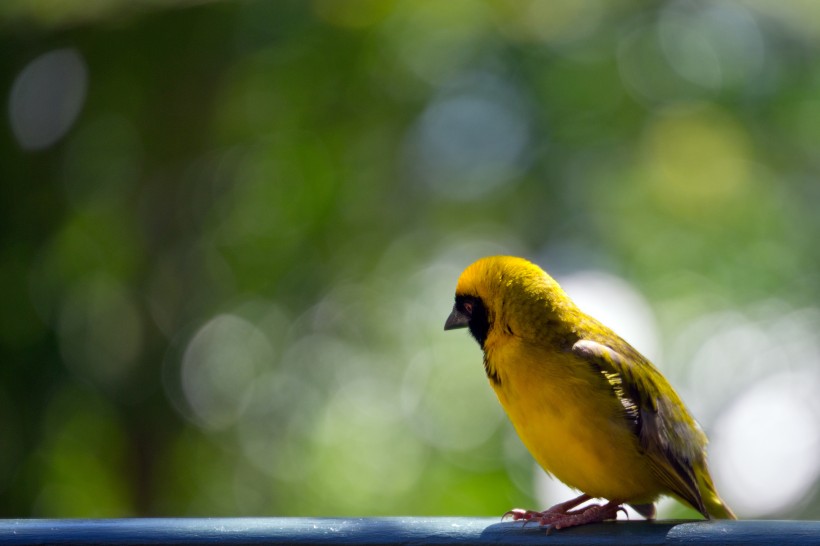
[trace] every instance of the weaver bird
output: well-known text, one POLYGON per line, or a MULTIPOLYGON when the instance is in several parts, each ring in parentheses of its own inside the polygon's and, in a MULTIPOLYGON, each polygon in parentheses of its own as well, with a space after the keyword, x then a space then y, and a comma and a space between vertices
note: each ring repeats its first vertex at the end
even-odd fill
POLYGON ((718 495, 708 470, 705 449, 707 438, 667 380, 652 363, 610 329, 581 311, 553 279, 537 265, 521 258, 497 256, 480 259, 465 269, 458 281, 453 309, 443 329, 467 328, 484 351, 484 369, 494 391, 522 441, 542 468, 583 495, 540 512, 517 509, 507 512, 516 520, 536 521, 543 526, 557 529, 615 518, 627 503, 648 519, 655 518, 654 502, 662 495, 671 495, 709 518, 736 519, 734 514, 718 495), (576 508, 591 498, 603 498, 609 502, 576 508))

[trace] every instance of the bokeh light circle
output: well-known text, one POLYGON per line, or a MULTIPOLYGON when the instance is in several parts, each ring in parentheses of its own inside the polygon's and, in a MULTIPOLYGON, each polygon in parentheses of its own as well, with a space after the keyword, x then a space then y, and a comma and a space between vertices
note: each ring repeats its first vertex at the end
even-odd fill
POLYGON ((12 86, 9 102, 9 114, 12 130, 20 146, 27 150, 40 150, 48 147, 61 138, 70 128, 79 114, 85 99, 88 82, 87 67, 81 54, 76 49, 60 49, 45 53, 30 62, 17 76, 12 86))

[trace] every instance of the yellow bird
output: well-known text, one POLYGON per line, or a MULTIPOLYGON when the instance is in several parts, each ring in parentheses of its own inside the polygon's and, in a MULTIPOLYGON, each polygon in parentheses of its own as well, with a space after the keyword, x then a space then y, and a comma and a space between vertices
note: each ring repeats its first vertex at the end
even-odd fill
POLYGON ((717 493, 708 470, 705 449, 707 438, 666 379, 645 357, 603 324, 580 311, 555 281, 537 265, 521 258, 497 256, 480 259, 465 269, 458 280, 454 307, 443 329, 468 328, 484 352, 484 367, 491 386, 527 449, 546 472, 584 494, 541 512, 516 509, 508 513, 515 519, 538 521, 541 525, 557 529, 615 518, 625 502, 649 519, 655 518, 654 503, 660 495, 671 495, 709 518, 737 519, 717 493), (575 508, 590 498, 604 498, 608 503, 575 508))

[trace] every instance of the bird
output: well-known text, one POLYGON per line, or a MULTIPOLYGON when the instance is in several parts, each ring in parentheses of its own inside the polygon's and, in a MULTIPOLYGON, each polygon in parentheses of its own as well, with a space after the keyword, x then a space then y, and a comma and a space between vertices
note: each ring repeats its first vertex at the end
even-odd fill
POLYGON ((737 519, 734 513, 720 497, 709 472, 706 451, 707 437, 668 381, 650 361, 608 327, 581 311, 554 279, 539 266, 521 257, 489 256, 470 264, 458 278, 453 308, 443 330, 467 328, 482 349, 485 374, 500 403, 526 448, 543 470, 582 494, 577 497, 542 511, 514 509, 506 513, 514 520, 534 521, 549 531, 614 519, 626 503, 650 521, 656 516, 655 503, 660 496, 672 496, 709 519, 737 519), (607 501, 580 506, 592 498, 607 501))

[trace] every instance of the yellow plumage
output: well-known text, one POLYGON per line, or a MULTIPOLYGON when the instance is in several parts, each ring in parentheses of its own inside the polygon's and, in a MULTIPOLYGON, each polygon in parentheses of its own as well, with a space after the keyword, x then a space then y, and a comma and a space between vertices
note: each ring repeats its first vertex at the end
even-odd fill
MULTIPOLYGON (((517 257, 488 257, 473 263, 461 275, 456 290, 456 303, 444 329, 468 327, 484 351, 484 367, 493 389, 523 442, 541 467, 568 485, 592 497, 601 497, 619 504, 645 505, 653 503, 661 494, 672 495, 708 517, 735 518, 717 494, 708 471, 705 453, 706 437, 662 374, 644 357, 607 327, 581 312, 551 277, 536 265, 517 257)), ((576 520, 563 526, 575 525, 593 520, 568 511, 576 520)))

